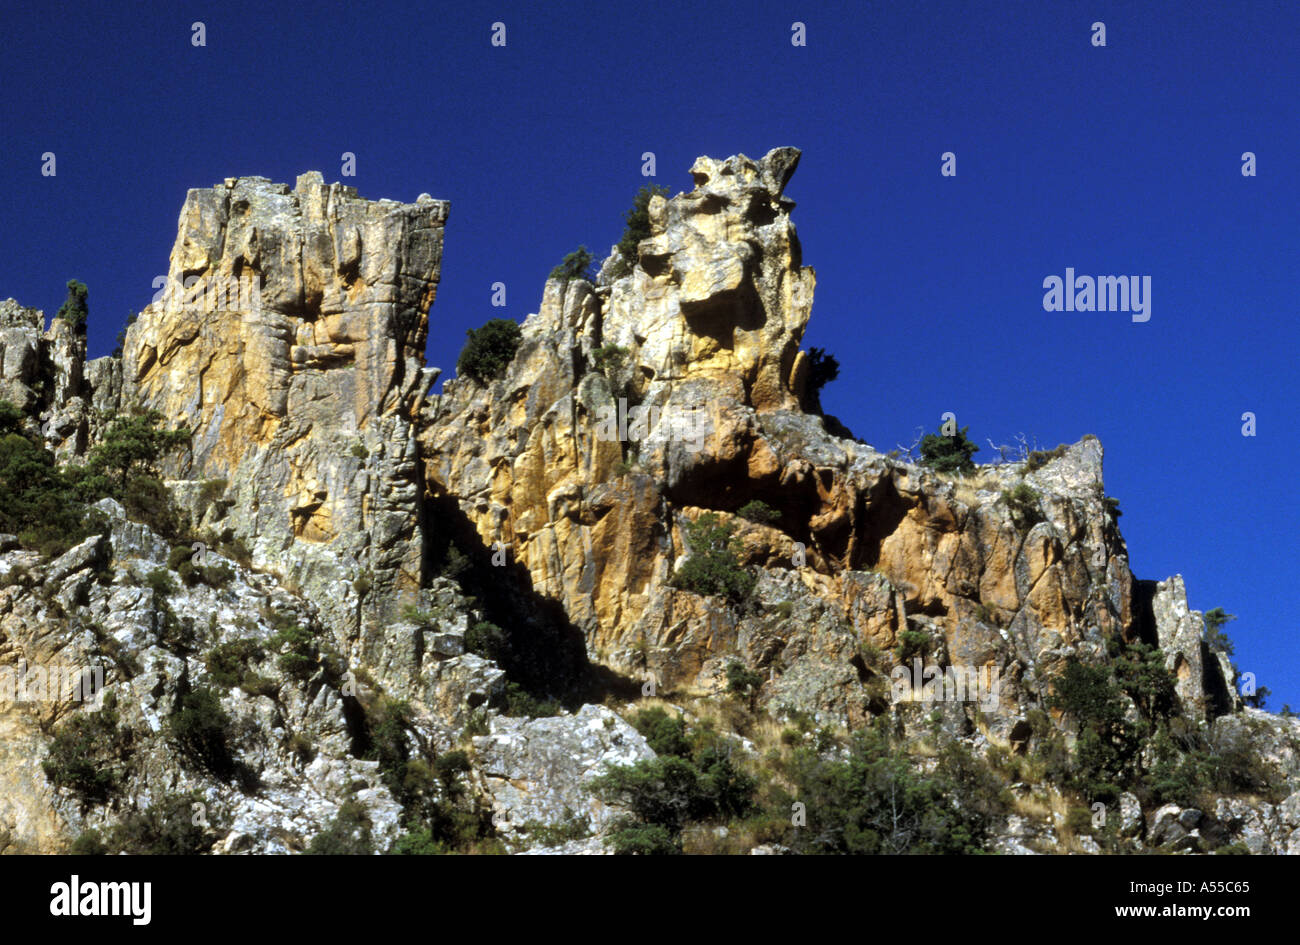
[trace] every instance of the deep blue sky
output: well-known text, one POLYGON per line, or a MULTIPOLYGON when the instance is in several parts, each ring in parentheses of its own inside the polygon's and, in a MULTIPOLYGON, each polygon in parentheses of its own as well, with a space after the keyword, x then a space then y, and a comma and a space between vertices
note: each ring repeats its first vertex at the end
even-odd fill
POLYGON ((1025 433, 1047 447, 1094 432, 1105 445, 1108 492, 1120 499, 1132 566, 1143 579, 1183 573, 1193 608, 1226 607, 1239 665, 1300 710, 1300 657, 1293 601, 1297 571, 1297 311, 1300 15, 1294 2, 821 3, 754 3, 409 4, 141 3, 84 11, 75 4, 5 4, 5 30, 0 293, 54 313, 72 276, 89 284, 92 355, 107 353, 128 310, 148 303, 153 276, 164 273, 186 189, 249 173, 289 182, 307 168, 339 181, 341 152, 356 152, 360 194, 412 201, 422 190, 451 201, 441 290, 432 317, 429 360, 450 375, 467 326, 536 310, 547 271, 578 242, 603 251, 618 238, 645 151, 657 153, 658 182, 689 189, 692 159, 796 145, 805 155, 789 189, 806 257, 820 279, 806 343, 830 348, 844 368, 823 399, 862 439, 887 450, 952 409, 980 443, 1025 433), (1153 277, 1152 320, 1136 325, 1123 313, 1045 313, 1041 280, 1070 266, 1081 274, 1139 274, 1153 277), (489 308, 491 282, 507 283, 508 309, 489 308), (940 154, 957 153, 958 177, 940 177, 940 154), (57 153, 58 177, 40 177, 40 154, 57 153), (791 21, 807 23, 808 47, 791 46, 791 21), (490 25, 507 23, 507 47, 489 46, 490 25), (1258 414, 1258 437, 1241 436, 1242 412, 1258 414), (1092 47, 1090 23, 1106 23, 1108 47, 1092 47), (1258 177, 1242 177, 1240 155, 1257 153, 1258 177), (190 24, 205 21, 208 46, 192 47, 190 24))

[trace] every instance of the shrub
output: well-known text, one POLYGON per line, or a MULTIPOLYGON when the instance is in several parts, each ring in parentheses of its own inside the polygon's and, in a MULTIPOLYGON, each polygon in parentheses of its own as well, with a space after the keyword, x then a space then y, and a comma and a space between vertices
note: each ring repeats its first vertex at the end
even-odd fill
POLYGON ((217 645, 207 655, 205 661, 208 674, 214 684, 227 689, 237 686, 241 686, 250 675, 248 663, 263 660, 265 653, 260 643, 254 640, 245 639, 225 642, 217 645))
POLYGON ((21 434, 24 420, 24 414, 19 408, 9 401, 0 399, 0 436, 11 434, 21 434))
POLYGON ((667 197, 670 189, 660 185, 648 184, 642 186, 635 195, 632 207, 625 214, 625 228, 617 246, 621 261, 613 272, 615 279, 625 275, 639 262, 638 247, 641 242, 651 236, 651 229, 648 207, 652 198, 657 195, 667 197))
POLYGON ((948 755, 931 774, 917 771, 884 731, 875 727, 858 731, 851 740, 847 757, 824 757, 808 746, 796 748, 781 768, 807 812, 808 824, 787 834, 787 842, 797 853, 880 854, 960 854, 981 852, 988 843, 1001 803, 992 778, 979 762, 948 755), (982 784, 977 802, 969 803, 965 792, 971 784, 982 784))
POLYGON ((72 843, 70 853, 76 856, 90 856, 107 855, 109 851, 101 835, 98 831, 91 829, 79 835, 72 843))
POLYGON ((433 838, 432 832, 427 826, 411 831, 404 832, 396 839, 388 851, 390 855, 443 855, 455 852, 445 844, 433 838))
POLYGON ((666 827, 656 824, 641 823, 629 818, 622 818, 612 826, 607 842, 616 855, 676 855, 681 853, 681 842, 679 834, 674 834, 666 827))
POLYGON ((1069 448, 1069 444, 1059 444, 1055 449, 1048 451, 1033 450, 1029 452, 1024 469, 1025 472, 1034 471, 1043 467, 1053 460, 1064 456, 1069 448))
POLYGON ((1035 524, 1044 521, 1039 505, 1040 494, 1027 484, 1022 482, 1011 489, 1002 491, 1001 497, 1010 510, 1013 522, 1022 534, 1027 533, 1035 524))
POLYGON ((112 356, 122 358, 128 330, 138 319, 138 313, 133 310, 128 313, 124 327, 120 329, 116 337, 115 346, 112 352, 112 356))
POLYGON ((759 524, 772 524, 780 518, 781 513, 761 500, 752 500, 739 508, 736 514, 740 517, 759 524))
POLYGON ((584 245, 566 255, 561 263, 551 271, 549 278, 555 280, 569 281, 573 279, 582 279, 590 282, 594 281, 595 275, 590 270, 594 258, 584 245))
POLYGON ((160 598, 166 599, 177 592, 178 588, 168 571, 163 568, 154 568, 147 573, 145 581, 146 585, 160 598))
POLYGON ((1111 804, 1117 800, 1122 785, 1128 780, 1141 743, 1136 730, 1125 718, 1126 708, 1120 689, 1105 666, 1088 665, 1072 657, 1066 664, 1064 672, 1055 681, 1049 704, 1075 719, 1079 727, 1072 766, 1066 779, 1069 785, 1081 791, 1091 800, 1111 804))
POLYGON ((308 630, 295 623, 283 624, 268 642, 272 649, 278 651, 277 664, 284 674, 301 682, 305 682, 311 679, 320 663, 320 651, 317 645, 315 636, 308 630))
POLYGON ((16 533, 23 545, 50 556, 60 554, 90 534, 82 512, 66 479, 57 468, 52 453, 20 434, 21 414, 7 402, 0 402, 0 530, 16 533), (3 432, 4 427, 15 432, 3 432))
POLYGON ((215 834, 195 822, 194 803, 204 803, 201 794, 166 795, 142 812, 133 812, 111 831, 107 843, 108 847, 129 854, 170 856, 203 854, 211 849, 215 834))
POLYGON ((732 764, 729 744, 706 726, 687 735, 684 724, 657 708, 641 711, 632 722, 645 736, 660 757, 624 766, 612 767, 591 782, 590 789, 599 797, 628 809, 632 816, 616 824, 607 841, 617 853, 678 853, 681 848, 681 832, 687 823, 703 820, 727 820, 746 816, 753 809, 757 780, 732 764))
POLYGON ((967 438, 968 427, 963 427, 953 436, 938 434, 927 434, 920 443, 921 464, 942 473, 965 473, 975 470, 975 465, 971 457, 979 451, 979 447, 967 438))
POLYGON ((487 621, 479 621, 466 631, 464 642, 466 650, 486 659, 500 662, 508 651, 508 640, 504 631, 495 624, 487 621))
POLYGON ((740 563, 741 543, 734 537, 735 527, 730 523, 723 524, 715 513, 709 512, 701 515, 696 521, 684 526, 690 549, 690 556, 676 571, 671 580, 673 586, 704 596, 723 596, 736 604, 750 598, 757 579, 740 563))
POLYGON ((519 324, 507 319, 492 319, 479 328, 467 331, 467 341, 458 358, 457 371, 459 375, 469 377, 484 385, 501 376, 514 358, 523 336, 519 324))
POLYGON ((1204 626, 1203 640, 1211 651, 1215 653, 1222 653, 1230 658, 1234 655, 1234 645, 1223 629, 1226 624, 1236 619, 1235 615, 1226 613, 1220 606, 1205 612, 1203 616, 1204 626))
POLYGON ((91 450, 86 467, 91 478, 101 475, 111 479, 116 476, 117 492, 106 492, 121 501, 131 477, 137 474, 157 475, 157 463, 168 453, 189 444, 190 432, 184 427, 171 431, 162 428, 163 417, 159 412, 150 410, 126 416, 120 416, 111 421, 99 444, 91 450))
POLYGON ((87 288, 84 284, 75 279, 69 281, 66 286, 68 291, 66 299, 57 312, 55 318, 70 323, 74 329, 81 333, 85 332, 88 317, 87 288))
POLYGON ((732 661, 727 666, 726 672, 727 684, 727 691, 747 699, 752 707, 756 696, 765 681, 762 673, 748 669, 744 664, 738 661, 732 661))
POLYGON ((629 353, 627 348, 611 344, 595 349, 592 353, 592 358, 596 369, 607 376, 619 370, 624 364, 629 353))
POLYGON ((371 820, 365 807, 355 800, 348 800, 341 805, 335 816, 325 828, 313 838, 305 852, 309 855, 372 855, 374 851, 371 820))
POLYGON ((810 393, 819 400, 821 392, 825 385, 838 377, 840 367, 836 358, 819 347, 811 347, 808 352, 809 358, 809 364, 807 376, 807 388, 810 393))
POLYGON ((685 723, 681 718, 670 716, 663 708, 654 707, 637 712, 630 721, 634 728, 645 737, 650 748, 659 756, 673 756, 688 757, 691 750, 685 723))
POLYGON ((558 701, 536 697, 528 692, 518 682, 509 682, 506 687, 504 703, 502 707, 502 714, 508 716, 533 718, 558 716, 562 708, 558 701))
POLYGON ((905 630, 899 632, 897 636, 896 654, 899 661, 904 662, 911 660, 915 656, 924 656, 931 645, 932 641, 930 636, 927 632, 919 630, 905 630))
POLYGON ((231 721, 221 704, 218 694, 210 688, 202 687, 178 694, 174 710, 168 720, 169 731, 183 758, 223 780, 229 778, 235 767, 227 743, 227 734, 231 721))
POLYGON ((47 757, 42 763, 43 771, 55 787, 69 790, 78 796, 84 804, 98 804, 107 802, 120 786, 129 772, 133 747, 132 732, 121 725, 114 701, 108 696, 103 707, 97 712, 81 712, 57 727, 50 743, 47 757))

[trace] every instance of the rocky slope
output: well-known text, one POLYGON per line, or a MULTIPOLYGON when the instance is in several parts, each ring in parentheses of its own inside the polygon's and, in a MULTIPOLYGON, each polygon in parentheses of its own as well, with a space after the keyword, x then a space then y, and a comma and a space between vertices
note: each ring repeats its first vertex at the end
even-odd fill
MULTIPOLYGON (((1158 644, 1175 686, 1178 719, 1250 745, 1281 781, 1274 796, 1220 796, 1202 811, 1122 795, 1116 814, 1127 848, 1244 846, 1254 853, 1300 850, 1300 723, 1242 706, 1227 659, 1207 646, 1180 579, 1136 580, 1102 480, 1102 446, 1093 436, 1037 457, 952 477, 874 449, 819 412, 810 355, 800 348, 817 280, 803 260, 786 193, 800 153, 783 147, 760 158, 698 159, 690 192, 649 202, 650 233, 630 261, 611 253, 596 281, 551 279, 509 368, 488 384, 458 377, 431 395, 438 372, 422 363, 449 207, 423 194, 414 204, 368 200, 308 173, 292 187, 244 177, 187 195, 169 268, 169 286, 128 331, 122 355, 86 363, 84 336, 10 300, 0 304, 0 398, 16 404, 60 460, 77 463, 102 440, 108 416, 145 407, 192 431, 190 446, 162 464, 190 534, 161 537, 104 499, 102 532, 52 561, 0 535, 0 665, 103 663, 112 716, 127 747, 112 797, 92 802, 52 783, 41 763, 69 719, 94 711, 70 700, 0 705, 7 759, 0 777, 0 844, 10 851, 59 851, 88 830, 107 831, 178 797, 212 812, 206 837, 215 853, 297 851, 358 804, 380 849, 405 832, 415 807, 434 802, 478 820, 502 848, 596 852, 621 813, 588 789, 605 768, 655 758, 654 749, 621 715, 652 691, 698 721, 723 702, 731 663, 760 674, 752 713, 844 730, 886 717, 913 739, 937 726, 975 752, 1030 757, 1080 733, 1050 697, 1070 662, 1109 666, 1119 645, 1158 644), (694 556, 691 526, 707 514, 733 531, 754 591, 740 602, 699 594, 673 579, 694 556), (897 672, 913 649, 931 664, 998 681, 992 699, 917 702, 897 696, 897 672), (224 716, 223 764, 197 764, 173 721, 199 690, 215 692, 224 716), (205 550, 229 577, 168 588, 179 539, 244 550, 237 561, 205 550), (411 789, 412 764, 456 757, 460 772, 411 789), (485 617, 501 625, 507 641, 486 649, 478 636, 485 617), (533 719, 548 696, 563 699, 572 711, 533 719), (763 522, 736 513, 757 499, 775 511, 763 522), (242 641, 235 679, 217 658, 242 641), (384 748, 395 716, 402 732, 397 760, 384 748)), ((1014 784, 1022 802, 997 822, 993 847, 1007 852, 1090 852, 1097 842, 1063 828, 1060 788, 1014 784)), ((746 763, 760 764, 761 745, 724 732, 746 763)))

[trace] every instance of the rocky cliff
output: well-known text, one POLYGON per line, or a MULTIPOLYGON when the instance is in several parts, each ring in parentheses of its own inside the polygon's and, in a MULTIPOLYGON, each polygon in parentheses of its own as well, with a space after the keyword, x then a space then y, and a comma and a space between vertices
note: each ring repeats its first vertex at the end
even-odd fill
MULTIPOLYGON (((816 275, 804 264, 787 193, 800 152, 782 147, 760 158, 697 159, 690 192, 649 200, 648 232, 631 260, 611 252, 597 279, 550 279, 507 369, 488 383, 457 377, 435 396, 423 353, 439 277, 448 204, 423 195, 413 204, 371 200, 307 173, 293 187, 245 177, 187 195, 164 289, 128 330, 122 355, 86 363, 84 336, 12 301, 0 303, 0 391, 58 458, 74 465, 93 453, 111 415, 147 408, 190 432, 189 447, 160 461, 186 533, 158 536, 109 499, 99 502, 100 533, 53 559, 0 535, 0 665, 105 662, 114 736, 123 740, 111 797, 71 792, 42 766, 85 705, 67 700, 7 706, 0 834, 9 850, 63 850, 76 837, 154 817, 164 796, 217 810, 206 843, 217 852, 292 852, 360 811, 377 846, 460 817, 462 839, 590 853, 625 811, 590 788, 607 766, 652 761, 657 751, 623 717, 663 696, 695 726, 734 698, 736 666, 750 673, 747 722, 721 734, 747 763, 759 765, 758 717, 845 733, 887 719, 904 736, 957 739, 978 757, 1031 757, 1072 750, 1087 728, 1053 697, 1070 666, 1119 667, 1117 653, 1156 649, 1173 691, 1159 720, 1138 695, 1120 697, 1133 726, 1180 723, 1246 740, 1276 775, 1269 794, 1219 791, 1213 810, 1161 804, 1126 790, 1118 804, 1125 844, 1297 852, 1300 725, 1241 705, 1229 660, 1205 644, 1203 616, 1189 609, 1182 580, 1137 581, 1102 478, 1103 448, 1096 438, 956 476, 871 448, 818 410, 812 355, 799 347, 811 313, 816 275), (707 525, 723 530, 748 593, 728 599, 683 580, 707 525), (995 684, 977 700, 899 697, 897 679, 912 660, 995 684), (220 703, 222 764, 197 764, 177 728, 201 689, 220 703), (220 563, 224 579, 168 585, 178 543, 220 563)), ((1091 850, 1063 835, 1062 800, 1080 789, 1019 769, 1021 802, 997 815, 992 848, 1013 852, 1091 850)))

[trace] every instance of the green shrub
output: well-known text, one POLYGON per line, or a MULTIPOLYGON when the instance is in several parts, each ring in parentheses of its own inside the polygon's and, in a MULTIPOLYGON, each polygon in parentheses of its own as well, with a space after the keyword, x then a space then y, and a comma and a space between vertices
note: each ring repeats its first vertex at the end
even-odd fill
POLYGON ((46 759, 42 763, 43 771, 55 787, 69 790, 78 796, 84 805, 106 803, 120 787, 130 771, 134 745, 133 735, 128 728, 121 726, 114 699, 108 695, 99 711, 78 713, 55 729, 46 759))
POLYGON ((159 597, 165 599, 179 591, 177 585, 167 570, 163 568, 154 568, 146 574, 145 584, 159 597))
POLYGON ((143 811, 128 814, 121 823, 110 832, 107 842, 108 847, 128 854, 169 856, 186 855, 197 855, 209 852, 218 832, 196 823, 194 803, 204 803, 201 794, 166 795, 143 811))
POLYGON ((509 682, 506 687, 504 703, 502 707, 502 714, 511 717, 519 717, 536 718, 557 716, 562 710, 562 706, 556 700, 540 698, 529 693, 518 682, 509 682))
POLYGON ((396 839, 388 851, 390 855, 445 855, 455 852, 444 843, 433 838, 431 828, 423 827, 412 831, 405 832, 396 839))
POLYGON ((12 403, 6 400, 0 399, 0 436, 5 436, 11 434, 21 434, 25 417, 22 411, 12 403))
POLYGON ((675 587, 705 596, 722 596, 735 603, 743 602, 751 596, 757 579, 739 562, 743 549, 738 539, 734 537, 735 527, 732 523, 722 523, 716 514, 709 512, 701 515, 695 522, 687 524, 684 529, 690 548, 690 557, 675 571, 670 583, 675 587))
POLYGON ((96 830, 92 829, 86 831, 78 836, 71 846, 70 853, 76 856, 90 856, 107 855, 109 851, 101 834, 96 830))
POLYGON ((584 245, 565 256, 562 262, 551 271, 549 278, 561 280, 566 282, 573 279, 582 279, 593 283, 596 275, 590 271, 594 258, 584 245))
POLYGON ((1223 630, 1227 623, 1237 619, 1235 615, 1226 613, 1221 607, 1216 607, 1205 612, 1203 616, 1204 625, 1203 640, 1211 651, 1215 653, 1222 653, 1230 658, 1234 656, 1235 646, 1223 630))
POLYGON ((799 853, 876 854, 963 854, 983 852, 989 841, 1003 802, 995 778, 974 759, 956 757, 957 749, 930 774, 917 770, 882 728, 876 727, 857 731, 850 743, 847 757, 823 756, 810 747, 797 747, 780 766, 781 774, 794 786, 794 794, 783 798, 786 812, 794 799, 805 805, 807 825, 787 830, 786 844, 799 853), (979 796, 968 802, 967 791, 976 784, 979 796))
POLYGON ((402 608, 401 615, 401 619, 406 622, 415 624, 423 627, 427 627, 433 624, 434 618, 432 614, 413 604, 407 604, 402 608))
POLYGON ((592 353, 593 363, 598 371, 608 376, 622 368, 629 354, 629 349, 611 344, 595 349, 592 353))
POLYGON ((19 422, 11 405, 0 401, 0 408, 6 408, 0 418, 0 424, 16 432, 0 433, 0 530, 17 534, 22 545, 52 557, 67 550, 90 534, 82 509, 64 475, 57 469, 53 454, 17 432, 19 422))
POLYGON ((727 666, 726 673, 728 692, 742 697, 748 700, 752 708, 755 697, 766 680, 762 673, 748 669, 742 662, 732 660, 727 666))
POLYGON ((676 855, 681 853, 681 845, 680 834, 675 834, 666 827, 656 824, 641 823, 629 818, 624 818, 612 825, 607 842, 616 855, 676 855))
POLYGON ((904 662, 910 661, 914 656, 924 656, 928 651, 932 643, 931 634, 920 630, 905 630, 899 632, 897 636, 896 654, 899 661, 904 662))
POLYGON ((321 661, 321 654, 314 635, 308 630, 295 623, 285 623, 271 638, 269 644, 272 649, 278 652, 277 664, 284 674, 301 682, 306 682, 314 676, 321 661))
POLYGON ((467 341, 458 358, 457 371, 459 375, 471 378, 483 385, 502 376, 514 357, 522 340, 522 333, 518 324, 508 319, 492 319, 479 328, 467 331, 467 341))
POLYGON ((86 469, 91 476, 101 475, 115 482, 118 491, 106 493, 121 501, 131 477, 138 474, 157 476, 157 463, 168 453, 187 445, 190 440, 190 432, 184 427, 171 431, 162 428, 163 416, 157 411, 150 410, 115 418, 111 421, 98 445, 90 451, 86 469))
POLYGON ((1130 779, 1133 766, 1141 745, 1138 731, 1125 719, 1126 708, 1120 688, 1112 678, 1110 669, 1104 666, 1088 665, 1072 657, 1066 664, 1064 671, 1055 681, 1049 704, 1077 721, 1079 728, 1072 765, 1067 778, 1068 785, 1082 791, 1089 800, 1111 804, 1116 802, 1122 786, 1130 779))
POLYGON ((309 855, 370 855, 375 853, 371 820, 365 807, 355 800, 348 800, 341 805, 336 815, 326 827, 314 837, 304 852, 309 855))
POLYGON ((1031 451, 1028 455, 1024 469, 1025 472, 1034 471, 1043 467, 1053 460, 1064 456, 1069 448, 1069 444, 1059 444, 1055 449, 1048 451, 1031 451))
POLYGON ((781 513, 761 500, 752 500, 739 508, 736 514, 740 517, 759 524, 772 524, 780 518, 781 513))
POLYGON ((691 745, 687 737, 686 723, 680 718, 669 715, 663 708, 654 707, 639 711, 630 720, 634 728, 645 737, 650 748, 659 756, 669 756, 690 757, 691 745))
POLYGON ((499 662, 508 654, 508 639, 504 631, 495 624, 488 621, 479 621, 466 631, 464 641, 466 650, 483 658, 499 662))
POLYGON ((113 357, 121 358, 124 353, 124 349, 129 328, 138 320, 138 313, 131 309, 128 313, 124 327, 120 329, 116 337, 115 344, 112 354, 113 357))
POLYGON ((1035 524, 1044 521, 1039 504, 1040 497, 1038 492, 1022 481, 1011 489, 1002 491, 1001 497, 1010 510, 1013 522, 1022 534, 1027 533, 1035 524))
POLYGON ((753 809, 757 780, 733 764, 729 743, 706 726, 687 734, 681 721, 656 708, 639 712, 632 722, 660 756, 630 765, 611 767, 591 782, 590 790, 598 797, 628 809, 632 815, 613 827, 608 842, 617 853, 680 853, 682 829, 689 823, 704 820, 726 821, 747 816, 753 809))
POLYGON ((966 473, 975 470, 975 465, 971 457, 979 451, 979 447, 967 438, 968 427, 963 427, 953 436, 938 434, 927 434, 920 443, 921 464, 942 473, 966 473))
POLYGON ((819 347, 811 347, 808 352, 809 358, 809 365, 807 375, 807 389, 813 397, 819 402, 821 392, 825 385, 838 377, 840 367, 836 358, 819 347))
POLYGON ((205 661, 208 674, 214 684, 226 689, 242 685, 250 677, 249 662, 260 662, 266 656, 261 644, 254 640, 245 639, 225 642, 217 645, 207 655, 205 661))
POLYGON ((223 780, 227 779, 234 773, 235 765, 227 744, 227 734, 231 721, 221 704, 218 694, 210 688, 200 687, 178 694, 173 712, 168 719, 168 726, 171 737, 185 760, 223 780))
POLYGON ((648 207, 652 198, 657 195, 667 198, 670 189, 660 185, 648 184, 642 186, 635 195, 632 207, 625 214, 625 229, 616 247, 622 258, 613 273, 616 279, 625 275, 639 262, 638 251, 639 244, 652 235, 648 207))
POLYGON ((88 318, 87 287, 76 279, 69 281, 66 286, 68 291, 66 299, 57 312, 55 318, 70 323, 79 333, 85 333, 88 318))

